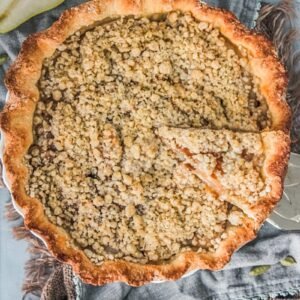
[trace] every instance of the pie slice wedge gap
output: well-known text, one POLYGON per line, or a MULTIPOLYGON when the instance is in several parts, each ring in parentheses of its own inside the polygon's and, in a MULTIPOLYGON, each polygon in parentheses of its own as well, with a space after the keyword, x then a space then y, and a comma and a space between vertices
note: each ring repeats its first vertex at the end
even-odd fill
POLYGON ((228 202, 238 207, 259 224, 266 218, 276 203, 282 192, 282 183, 281 174, 285 172, 285 165, 288 159, 289 137, 281 131, 272 131, 259 133, 249 132, 235 132, 228 130, 218 130, 187 128, 180 128, 162 127, 157 130, 158 134, 162 139, 171 149, 177 153, 182 164, 190 172, 197 176, 219 195, 220 199, 228 202))

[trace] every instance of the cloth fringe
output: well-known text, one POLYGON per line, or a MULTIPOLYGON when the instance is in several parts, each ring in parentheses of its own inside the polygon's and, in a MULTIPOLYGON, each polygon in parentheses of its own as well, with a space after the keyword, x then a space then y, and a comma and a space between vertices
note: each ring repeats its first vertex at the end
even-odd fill
POLYGON ((279 57, 287 70, 289 82, 287 92, 287 99, 292 111, 292 126, 291 131, 292 147, 292 151, 298 153, 300 152, 300 75, 300 49, 296 50, 296 45, 300 38, 300 32, 293 27, 293 21, 298 17, 296 7, 298 5, 300 9, 300 4, 293 0, 285 0, 276 5, 269 4, 262 7, 259 16, 257 20, 255 29, 264 35, 272 41, 277 51, 279 57))
MULTIPOLYGON (((7 219, 18 223, 13 230, 14 237, 17 239, 26 239, 29 245, 28 250, 32 256, 25 266, 25 278, 23 286, 24 298, 30 293, 39 297, 43 300, 62 299, 68 299, 72 300, 76 298, 76 294, 74 285, 72 281, 72 270, 70 266, 64 265, 51 256, 46 247, 42 242, 28 231, 23 224, 22 219, 15 210, 10 202, 6 208, 6 215, 7 219)), ((295 30, 285 30, 292 27, 292 19, 295 17, 294 0, 286 0, 276 5, 265 5, 260 10, 255 29, 264 34, 273 42, 280 58, 288 71, 289 77, 289 84, 287 94, 287 100, 292 109, 293 114, 292 137, 292 148, 294 152, 300 152, 299 134, 300 130, 300 70, 293 67, 300 62, 300 50, 296 51, 293 45, 300 36, 300 33, 295 30)), ((269 299, 283 299, 282 297, 272 297, 269 299)), ((297 297, 292 299, 299 299, 299 293, 297 297)), ((278 296, 281 296, 279 292, 278 296)))
MULTIPOLYGON (((50 277, 59 272, 70 272, 71 268, 66 265, 63 269, 62 263, 55 259, 49 252, 44 244, 28 230, 24 225, 22 217, 17 213, 12 203, 11 202, 6 204, 6 211, 5 215, 8 220, 17 223, 13 228, 12 232, 15 239, 19 240, 24 239, 28 241, 28 246, 27 250, 30 254, 30 258, 25 265, 25 278, 23 283, 22 290, 24 293, 23 299, 25 299, 27 294, 31 294, 40 297, 44 296, 43 300, 64 299, 59 297, 54 298, 49 297, 47 298, 49 287, 46 294, 43 289, 47 284, 50 277)), ((72 294, 69 290, 63 294, 63 289, 59 289, 62 295, 72 294)), ((75 299, 70 297, 66 299, 75 299)), ((71 290, 74 290, 73 286, 71 290)))

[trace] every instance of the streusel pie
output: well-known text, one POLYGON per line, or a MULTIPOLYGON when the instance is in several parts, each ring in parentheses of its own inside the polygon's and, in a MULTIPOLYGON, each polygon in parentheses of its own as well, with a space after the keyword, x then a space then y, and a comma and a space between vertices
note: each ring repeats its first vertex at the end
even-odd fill
POLYGON ((257 231, 281 197, 284 175, 289 153, 289 110, 284 98, 286 75, 270 43, 260 35, 244 28, 231 13, 191 1, 110 0, 102 1, 94 0, 67 11, 46 31, 33 35, 26 40, 16 61, 7 74, 6 83, 10 94, 8 102, 1 116, 1 122, 5 143, 3 159, 11 192, 17 204, 24 213, 26 226, 44 239, 52 253, 60 260, 70 264, 84 281, 94 284, 101 284, 114 281, 124 281, 132 285, 141 285, 152 280, 176 279, 192 269, 220 269, 228 262, 233 251, 255 237, 257 231))

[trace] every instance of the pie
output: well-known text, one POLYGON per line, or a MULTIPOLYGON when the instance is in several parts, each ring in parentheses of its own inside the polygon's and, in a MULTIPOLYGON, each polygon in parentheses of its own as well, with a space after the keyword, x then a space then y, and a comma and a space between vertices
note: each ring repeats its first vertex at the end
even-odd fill
POLYGON ((86 283, 97 284, 119 281, 138 286, 154 280, 177 279, 187 272, 196 269, 220 270, 228 262, 233 252, 256 236, 257 231, 281 197, 285 172, 289 155, 289 131, 290 111, 285 101, 286 75, 271 44, 264 37, 247 29, 229 12, 200 4, 196 1, 105 0, 88 2, 65 12, 49 29, 31 36, 26 40, 16 61, 7 73, 6 84, 9 91, 9 100, 1 116, 1 125, 5 142, 3 158, 8 183, 16 204, 21 208, 28 228, 43 238, 52 254, 62 261, 72 265, 74 270, 86 283))

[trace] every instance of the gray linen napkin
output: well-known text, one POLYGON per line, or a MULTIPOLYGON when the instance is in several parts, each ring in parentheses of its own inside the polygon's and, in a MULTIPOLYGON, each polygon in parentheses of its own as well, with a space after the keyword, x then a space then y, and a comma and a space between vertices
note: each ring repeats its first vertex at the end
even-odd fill
MULTIPOLYGON (((232 259, 225 270, 216 272, 204 271, 199 271, 188 277, 172 282, 149 284, 138 288, 134 288, 122 283, 109 284, 99 287, 91 286, 83 283, 75 277, 75 281, 78 299, 90 300, 97 299, 182 299, 246 299, 265 299, 282 295, 290 295, 300 292, 300 264, 296 264, 290 267, 283 267, 277 262, 288 255, 292 255, 299 263, 300 261, 300 232, 293 232, 281 231, 266 223, 262 228, 257 239, 245 246, 233 255, 232 259), (259 265, 273 265, 268 272, 260 276, 254 277, 249 275, 250 268, 259 265)), ((0 36, 0 54, 5 53, 9 55, 10 60, 0 68, 0 78, 3 78, 5 69, 16 56, 24 39, 31 33, 47 28, 60 14, 65 9, 85 1, 75 0, 67 0, 64 4, 53 10, 36 17, 27 22, 15 30, 8 34, 0 36)), ((234 12, 241 21, 249 27, 253 27, 262 1, 256 0, 207 0, 209 4, 228 9, 234 12)), ((0 97, 2 107, 5 99, 6 90, 2 82, 0 82, 0 97)), ((27 295, 26 299, 36 299, 36 297, 27 295)), ((279 2, 269 0, 268 2, 279 2)))

